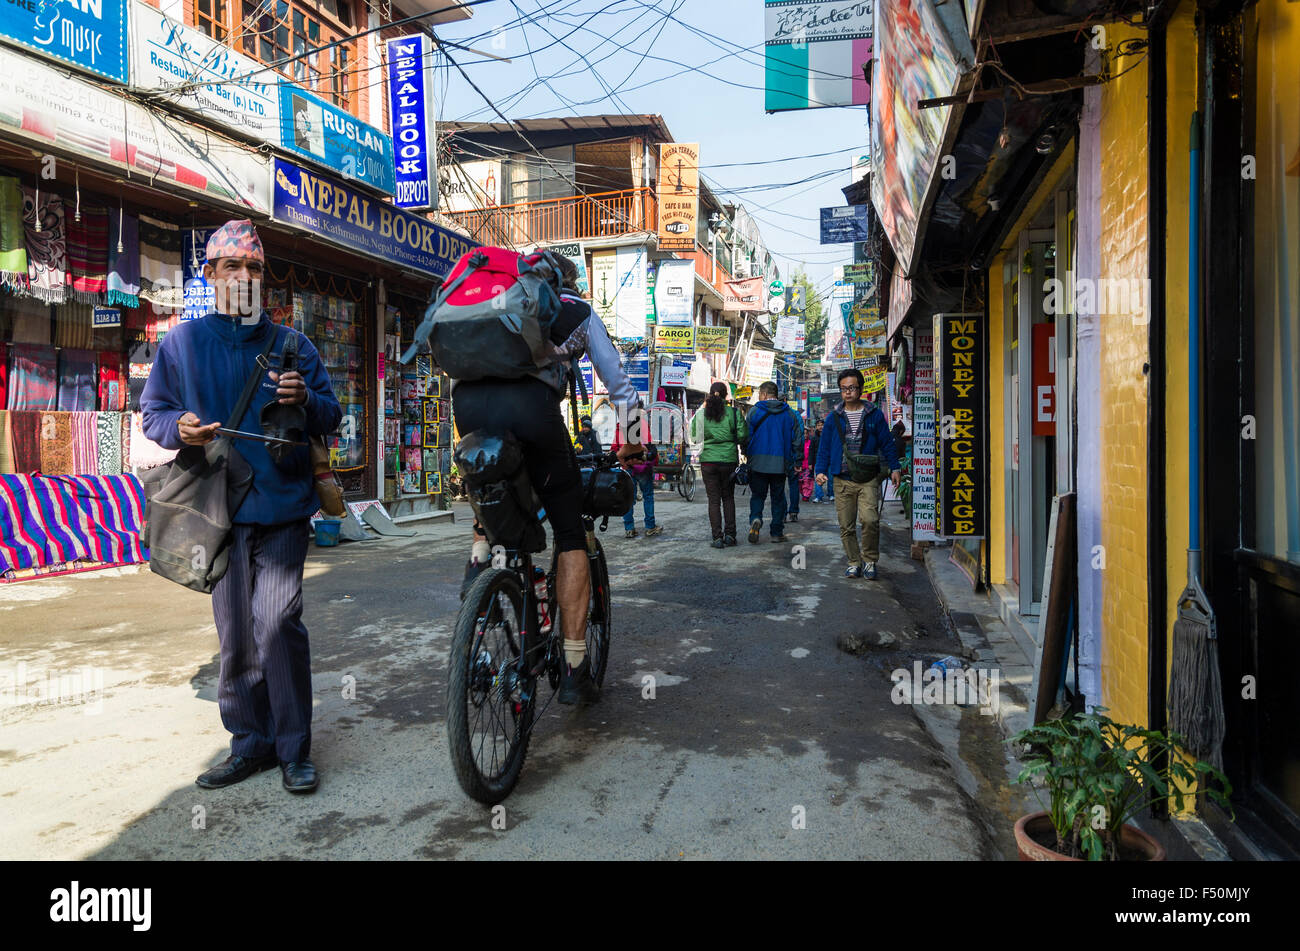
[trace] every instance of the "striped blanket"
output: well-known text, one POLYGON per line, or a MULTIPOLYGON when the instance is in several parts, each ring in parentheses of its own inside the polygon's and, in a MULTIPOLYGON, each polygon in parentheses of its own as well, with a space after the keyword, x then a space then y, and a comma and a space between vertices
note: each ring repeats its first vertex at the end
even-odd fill
POLYGON ((140 540, 146 502, 140 483, 131 475, 105 476, 52 476, 0 475, 0 579, 16 570, 77 561, 111 564, 142 563, 149 557, 140 540))

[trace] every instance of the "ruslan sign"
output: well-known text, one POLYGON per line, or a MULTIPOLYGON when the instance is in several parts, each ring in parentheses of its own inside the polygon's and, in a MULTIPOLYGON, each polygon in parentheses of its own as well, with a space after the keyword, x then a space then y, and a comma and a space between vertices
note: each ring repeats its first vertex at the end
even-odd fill
POLYGON ((938 513, 941 536, 955 538, 983 538, 986 533, 985 495, 986 491, 986 376, 984 331, 979 314, 935 314, 934 323, 936 392, 938 397, 938 513))
POLYGON ((388 194, 394 193, 395 179, 392 139, 385 133, 294 84, 282 82, 280 86, 281 146, 319 163, 347 179, 357 181, 388 194))
POLYGON ((699 144, 660 143, 657 194, 659 213, 658 250, 663 251, 694 251, 697 230, 698 206, 699 144))
POLYGON ((418 33, 390 40, 387 44, 389 88, 396 176, 394 203, 403 208, 437 209, 439 204, 435 138, 435 116, 432 77, 432 52, 428 35, 418 33))

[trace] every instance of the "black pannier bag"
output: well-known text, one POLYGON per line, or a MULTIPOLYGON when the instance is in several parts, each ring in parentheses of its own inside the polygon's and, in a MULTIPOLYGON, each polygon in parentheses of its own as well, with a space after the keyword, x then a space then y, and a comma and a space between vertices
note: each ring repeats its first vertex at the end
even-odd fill
POLYGON ((465 482, 476 521, 491 545, 537 553, 546 547, 545 529, 536 516, 539 503, 524 467, 522 447, 514 437, 475 432, 464 437, 455 449, 454 460, 465 482))
POLYGON ((635 487, 631 475, 621 468, 597 470, 584 468, 581 472, 583 487, 583 514, 595 518, 622 516, 630 509, 635 497, 635 487))

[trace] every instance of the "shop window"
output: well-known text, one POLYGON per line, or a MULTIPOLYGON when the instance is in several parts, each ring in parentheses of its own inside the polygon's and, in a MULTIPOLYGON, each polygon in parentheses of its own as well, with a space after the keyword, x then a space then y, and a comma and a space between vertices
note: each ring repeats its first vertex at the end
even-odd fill
POLYGON ((196 26, 209 36, 216 40, 225 41, 228 35, 227 22, 227 3, 223 0, 197 0, 195 7, 196 26))
MULTIPOLYGON (((1296 88, 1300 87, 1300 11, 1291 5, 1274 4, 1259 6, 1259 54, 1257 72, 1256 154, 1257 162, 1255 237, 1255 365, 1254 424, 1256 476, 1256 551, 1300 563, 1300 492, 1295 461, 1300 454, 1300 386, 1300 295, 1296 294, 1300 276, 1300 118, 1294 109, 1296 88)), ((1250 436, 1249 421, 1242 421, 1243 438, 1250 436)))

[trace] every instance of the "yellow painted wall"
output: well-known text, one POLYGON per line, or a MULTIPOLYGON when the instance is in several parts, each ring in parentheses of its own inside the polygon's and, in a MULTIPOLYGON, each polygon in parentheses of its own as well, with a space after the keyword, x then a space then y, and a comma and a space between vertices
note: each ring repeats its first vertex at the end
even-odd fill
MULTIPOLYGON (((1104 548, 1101 672, 1102 704, 1118 722, 1146 724, 1147 677, 1146 426, 1147 379, 1141 370, 1148 357, 1148 323, 1131 313, 1112 313, 1111 299, 1097 304, 1100 310, 1102 470, 1105 478, 1102 541, 1104 548)), ((1112 73, 1126 72, 1101 87, 1100 149, 1101 153, 1101 279, 1145 281, 1148 275, 1148 162, 1147 107, 1148 70, 1145 62, 1133 68, 1134 57, 1124 57, 1110 63, 1112 73)), ((1109 27, 1111 49, 1128 38, 1145 38, 1144 32, 1117 24, 1109 27)))
POLYGON ((989 325, 988 329, 989 365, 989 446, 990 512, 987 545, 989 580, 991 584, 1005 584, 1007 580, 1006 565, 1009 525, 1006 508, 1004 468, 1007 454, 1004 426, 1004 398, 1005 348, 1003 340, 1005 300, 1003 274, 1006 254, 999 254, 993 261, 987 273, 989 325))
POLYGON ((1189 543, 1188 495, 1189 473, 1188 342, 1189 338, 1188 275, 1189 125, 1196 106, 1197 66, 1197 40, 1191 7, 1181 6, 1167 28, 1167 112, 1165 317, 1166 524, 1168 652, 1167 659, 1172 661, 1172 631, 1177 609, 1177 600, 1186 583, 1186 553, 1189 543))

